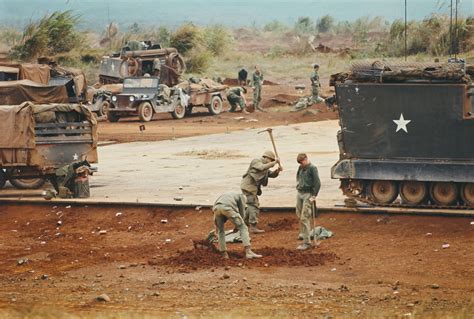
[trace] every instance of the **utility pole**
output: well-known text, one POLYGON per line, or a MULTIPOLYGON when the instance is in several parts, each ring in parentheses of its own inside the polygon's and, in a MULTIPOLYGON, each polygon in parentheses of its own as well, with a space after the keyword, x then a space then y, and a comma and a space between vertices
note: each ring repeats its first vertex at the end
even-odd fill
POLYGON ((404 34, 405 46, 404 50, 405 56, 405 61, 407 61, 407 0, 405 0, 405 25, 404 34))

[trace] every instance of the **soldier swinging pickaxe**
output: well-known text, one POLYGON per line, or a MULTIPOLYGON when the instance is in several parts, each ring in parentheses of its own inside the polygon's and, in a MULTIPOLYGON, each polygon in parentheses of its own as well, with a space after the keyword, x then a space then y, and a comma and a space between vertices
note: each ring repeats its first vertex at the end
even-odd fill
MULTIPOLYGON (((256 134, 259 134, 263 132, 268 132, 272 143, 274 152, 276 157, 279 158, 274 139, 272 133, 273 128, 267 128, 267 129, 260 131, 256 134)), ((281 171, 283 171, 283 169, 280 162, 278 162, 279 166, 281 171)))

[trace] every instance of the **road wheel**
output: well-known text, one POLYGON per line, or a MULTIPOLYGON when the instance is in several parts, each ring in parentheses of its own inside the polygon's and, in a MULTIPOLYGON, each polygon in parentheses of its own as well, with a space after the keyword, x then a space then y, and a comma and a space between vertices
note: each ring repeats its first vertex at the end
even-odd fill
POLYGON ((100 107, 99 105, 99 112, 98 110, 99 116, 101 116, 108 115, 110 106, 110 102, 106 100, 104 100, 101 103, 100 107))
POLYGON ((152 119, 153 115, 153 110, 152 105, 148 102, 142 102, 139 106, 138 110, 138 114, 140 121, 144 122, 148 122, 152 119))
POLYGON ((0 189, 4 187, 6 182, 6 175, 3 169, 0 168, 0 189))
POLYGON ((212 115, 217 115, 221 113, 223 108, 223 104, 222 99, 218 96, 216 95, 212 97, 210 104, 208 107, 209 111, 212 115))
POLYGON ((172 115, 174 119, 180 119, 184 118, 184 117, 186 113, 186 107, 182 106, 180 101, 179 100, 175 107, 173 112, 171 112, 172 115))
POLYGON ((15 188, 20 189, 37 189, 41 187, 45 184, 46 180, 42 178, 30 178, 28 179, 11 179, 9 180, 10 182, 15 188))
POLYGON ((461 190, 461 196, 465 204, 469 206, 474 206, 474 183, 464 183, 461 190))
POLYGON ((431 184, 430 191, 431 198, 436 204, 444 206, 448 206, 452 204, 457 200, 458 194, 458 189, 455 183, 449 182, 436 182, 431 184))
POLYGON ((392 203, 396 199, 398 195, 398 191, 396 183, 393 181, 379 180, 381 181, 373 181, 370 183, 369 190, 371 198, 378 204, 386 205, 392 203))
POLYGON ((356 196, 360 196, 364 191, 365 184, 364 181, 360 180, 353 180, 341 179, 341 185, 340 187, 344 195, 351 197, 356 196))
POLYGON ((400 196, 404 204, 417 205, 421 203, 426 198, 427 192, 427 187, 424 182, 414 181, 406 181, 401 183, 400 188, 400 196))

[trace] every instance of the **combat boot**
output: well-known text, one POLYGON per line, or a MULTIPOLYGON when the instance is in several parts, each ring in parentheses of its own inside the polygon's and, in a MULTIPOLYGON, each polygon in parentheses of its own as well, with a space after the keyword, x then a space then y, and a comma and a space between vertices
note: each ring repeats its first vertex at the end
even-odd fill
POLYGON ((252 251, 253 250, 247 249, 246 248, 245 257, 248 259, 260 258, 263 256, 258 254, 257 254, 252 251))
POLYGON ((259 106, 258 106, 255 108, 261 112, 265 112, 263 108, 259 106))
POLYGON ((309 243, 304 243, 300 245, 297 248, 297 250, 303 250, 301 251, 306 250, 314 247, 309 243))
POLYGON ((261 229, 258 228, 256 224, 251 224, 249 228, 249 232, 253 234, 255 234, 264 233, 265 231, 261 229))

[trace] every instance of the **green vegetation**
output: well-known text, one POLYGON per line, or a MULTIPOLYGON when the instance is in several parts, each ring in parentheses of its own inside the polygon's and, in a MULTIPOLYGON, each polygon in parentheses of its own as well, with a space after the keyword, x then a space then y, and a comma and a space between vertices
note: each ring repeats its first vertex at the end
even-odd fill
MULTIPOLYGON (((333 17, 326 15, 316 20, 308 16, 298 18, 294 25, 287 25, 279 21, 272 21, 261 27, 254 24, 246 28, 232 30, 221 25, 212 25, 201 27, 191 23, 185 24, 174 30, 165 26, 147 27, 134 23, 121 31, 116 23, 110 23, 101 34, 89 32, 79 33, 77 29, 80 18, 69 11, 55 12, 29 24, 22 31, 9 27, 0 27, 0 49, 10 48, 12 57, 19 60, 32 61, 40 56, 51 56, 63 64, 84 69, 90 82, 97 81, 98 64, 102 56, 119 51, 127 42, 148 40, 166 47, 175 47, 184 56, 189 74, 216 76, 235 76, 235 70, 242 67, 250 68, 253 64, 260 64, 267 70, 266 74, 277 79, 307 75, 307 66, 316 61, 322 62, 322 69, 339 71, 353 59, 378 58, 393 58, 398 59, 404 56, 405 48, 405 25, 403 20, 396 20, 390 23, 380 17, 362 17, 352 21, 335 21, 333 17)), ((458 49, 461 54, 472 59, 474 48, 474 17, 459 18, 456 28, 459 40, 457 44, 450 36, 449 16, 432 15, 421 21, 409 21, 408 26, 407 51, 410 56, 408 60, 433 60, 433 56, 443 59, 453 50, 458 49)))
POLYGON ((18 44, 12 48, 12 56, 21 60, 30 60, 40 56, 53 56, 57 54, 71 51, 81 46, 81 38, 79 34, 75 29, 79 21, 79 17, 74 15, 69 11, 63 12, 55 12, 42 18, 37 22, 30 22, 25 28, 23 32, 22 37, 18 44))

